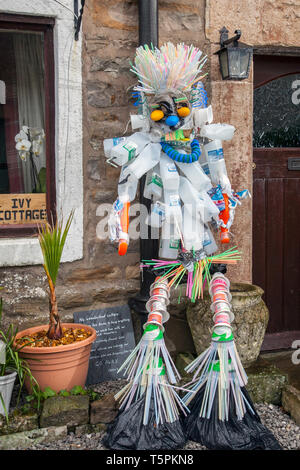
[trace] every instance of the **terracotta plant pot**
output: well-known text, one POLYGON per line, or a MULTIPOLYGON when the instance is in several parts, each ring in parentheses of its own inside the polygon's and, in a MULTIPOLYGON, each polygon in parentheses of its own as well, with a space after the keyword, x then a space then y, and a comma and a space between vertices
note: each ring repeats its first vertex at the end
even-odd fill
MULTIPOLYGON (((91 331, 92 335, 84 340, 65 345, 53 347, 32 347, 26 346, 20 351, 19 355, 26 360, 34 377, 37 381, 42 391, 47 387, 50 387, 57 392, 61 390, 71 390, 76 384, 84 388, 87 377, 91 347, 96 338, 96 333, 95 329, 87 325, 72 323, 64 323, 61 327, 68 328, 83 328, 91 331)), ((25 329, 16 335, 16 339, 26 335, 29 335, 38 331, 48 329, 48 324, 25 329)), ((25 384, 28 391, 30 392, 30 385, 28 380, 25 384)))

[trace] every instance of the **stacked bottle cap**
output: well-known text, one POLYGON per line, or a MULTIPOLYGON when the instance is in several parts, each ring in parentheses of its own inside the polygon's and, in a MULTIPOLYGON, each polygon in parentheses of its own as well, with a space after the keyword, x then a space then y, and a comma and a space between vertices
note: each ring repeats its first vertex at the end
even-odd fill
POLYGON ((230 286, 229 280, 221 273, 215 273, 212 278, 210 283, 209 290, 210 295, 212 300, 211 310, 214 314, 213 318, 214 324, 214 328, 221 326, 226 326, 231 328, 231 324, 234 319, 234 315, 232 311, 231 301, 232 297, 229 290, 230 286))
POLYGON ((170 316, 167 310, 167 306, 169 303, 169 289, 167 280, 156 278, 155 282, 150 286, 150 298, 146 304, 146 308, 149 313, 147 321, 144 326, 145 327, 150 324, 158 325, 163 332, 164 330, 163 324, 168 320, 170 316))

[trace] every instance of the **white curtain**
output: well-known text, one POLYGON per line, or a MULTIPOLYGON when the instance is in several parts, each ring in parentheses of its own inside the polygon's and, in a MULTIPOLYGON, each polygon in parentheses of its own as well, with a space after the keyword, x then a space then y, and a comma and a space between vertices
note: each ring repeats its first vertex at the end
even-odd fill
MULTIPOLYGON (((13 35, 17 77, 17 92, 20 130, 25 124, 25 126, 45 129, 45 122, 44 113, 45 107, 44 84, 44 66, 43 43, 42 34, 31 34, 17 33, 13 35)), ((34 186, 29 159, 22 163, 24 182, 24 188, 26 193, 31 193, 34 186)), ((41 147, 41 153, 39 157, 33 157, 37 167, 38 172, 42 167, 46 167, 46 163, 45 142, 41 147)))

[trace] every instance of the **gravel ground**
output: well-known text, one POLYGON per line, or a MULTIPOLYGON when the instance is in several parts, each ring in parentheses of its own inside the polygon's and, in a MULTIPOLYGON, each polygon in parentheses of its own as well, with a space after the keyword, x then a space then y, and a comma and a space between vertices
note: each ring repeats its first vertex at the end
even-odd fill
MULTIPOLYGON (((271 404, 256 404, 255 407, 260 417, 262 422, 274 435, 284 450, 300 450, 300 429, 290 417, 282 408, 271 404)), ((77 436, 72 432, 65 439, 59 440, 53 443, 32 446, 27 450, 105 450, 105 447, 101 443, 104 433, 94 433, 77 436)), ((95 385, 91 388, 102 394, 113 393, 117 392, 126 381, 120 381, 108 382, 95 385)), ((205 447, 189 440, 184 449, 189 450, 205 450, 205 447)))

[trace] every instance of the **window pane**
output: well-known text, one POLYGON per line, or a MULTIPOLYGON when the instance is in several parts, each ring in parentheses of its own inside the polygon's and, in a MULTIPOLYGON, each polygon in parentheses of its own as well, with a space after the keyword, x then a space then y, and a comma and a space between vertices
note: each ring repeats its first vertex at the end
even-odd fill
POLYGON ((46 217, 46 177, 45 114, 44 71, 44 54, 43 33, 16 32, 3 29, 0 33, 0 59, 1 63, 0 76, 0 225, 7 224, 33 223, 46 217), (3 195, 12 194, 10 198, 3 195))
POLYGON ((253 143, 254 147, 300 147, 300 74, 292 74, 274 80, 254 90, 254 137, 253 143))

